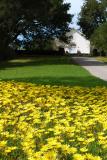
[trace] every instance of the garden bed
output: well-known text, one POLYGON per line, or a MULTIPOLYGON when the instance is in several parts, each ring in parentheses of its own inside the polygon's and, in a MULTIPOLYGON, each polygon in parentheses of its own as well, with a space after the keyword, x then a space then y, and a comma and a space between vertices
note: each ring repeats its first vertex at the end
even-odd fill
POLYGON ((55 86, 45 85, 36 85, 29 83, 18 83, 14 82, 0 82, 0 159, 3 160, 61 160, 107 160, 107 88, 105 87, 85 88, 76 86, 74 87, 55 86))

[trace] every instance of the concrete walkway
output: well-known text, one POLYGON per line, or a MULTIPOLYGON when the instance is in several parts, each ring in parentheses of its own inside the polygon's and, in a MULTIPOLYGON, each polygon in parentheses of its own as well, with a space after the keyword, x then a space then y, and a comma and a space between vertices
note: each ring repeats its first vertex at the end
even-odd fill
POLYGON ((73 60, 77 63, 79 64, 86 69, 93 75, 97 77, 106 81, 107 81, 107 65, 105 63, 97 61, 95 58, 91 57, 73 57, 73 60))

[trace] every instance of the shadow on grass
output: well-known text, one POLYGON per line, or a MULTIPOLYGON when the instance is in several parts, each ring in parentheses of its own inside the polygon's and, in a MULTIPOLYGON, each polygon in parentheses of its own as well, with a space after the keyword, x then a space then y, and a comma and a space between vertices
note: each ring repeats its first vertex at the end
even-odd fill
POLYGON ((42 57, 23 57, 16 59, 6 61, 2 61, 0 64, 0 69, 12 68, 17 67, 21 67, 32 66, 36 66, 51 65, 60 65, 58 64, 63 65, 74 64, 78 65, 73 61, 75 60, 73 60, 68 56, 55 56, 57 57, 50 56, 46 57, 48 56, 44 57, 46 56, 42 57))
MULTIPOLYGON (((28 82, 36 84, 49 85, 59 85, 70 86, 74 86, 89 87, 104 86, 106 86, 107 88, 107 82, 94 77, 88 76, 86 77, 59 77, 61 78, 57 77, 59 78, 53 77, 40 77, 24 78, 14 78, 14 81, 19 82, 28 82)), ((9 81, 13 79, 4 79, 5 81, 9 81)))

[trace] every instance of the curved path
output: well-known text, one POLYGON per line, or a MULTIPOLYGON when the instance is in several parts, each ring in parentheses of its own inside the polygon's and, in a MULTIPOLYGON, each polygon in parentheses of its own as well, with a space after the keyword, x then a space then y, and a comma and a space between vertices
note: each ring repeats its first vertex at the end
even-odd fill
POLYGON ((107 65, 105 63, 97 61, 95 58, 91 57, 72 57, 72 58, 75 62, 79 64, 86 69, 93 75, 97 77, 106 81, 107 81, 107 65))

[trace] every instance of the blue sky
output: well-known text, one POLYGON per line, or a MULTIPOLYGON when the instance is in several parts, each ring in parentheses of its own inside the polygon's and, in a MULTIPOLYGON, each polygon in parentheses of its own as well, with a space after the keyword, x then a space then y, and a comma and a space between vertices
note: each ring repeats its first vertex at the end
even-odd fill
POLYGON ((84 0, 65 0, 65 2, 71 3, 71 8, 69 12, 73 14, 74 14, 73 23, 71 26, 77 28, 79 27, 76 25, 78 14, 80 12, 82 4, 83 4, 84 0))

